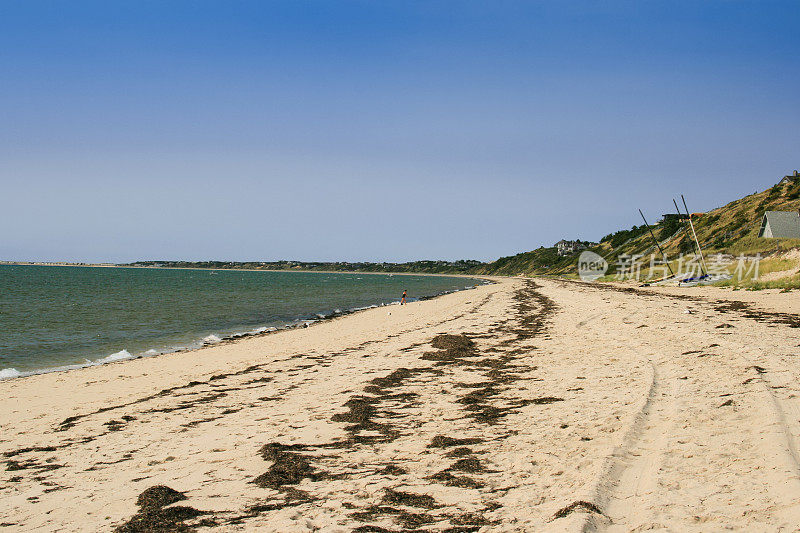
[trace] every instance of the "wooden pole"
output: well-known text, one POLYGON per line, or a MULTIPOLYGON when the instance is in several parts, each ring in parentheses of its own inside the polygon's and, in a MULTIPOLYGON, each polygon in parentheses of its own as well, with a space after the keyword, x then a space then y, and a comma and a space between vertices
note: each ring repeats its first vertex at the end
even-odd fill
POLYGON ((692 232, 697 248, 699 254, 701 259, 701 267, 703 270, 705 275, 708 275, 708 273, 705 262, 701 247, 700 247, 693 224, 691 214, 690 214, 686 205, 685 199, 683 195, 681 195, 682 201, 688 216, 689 216, 689 221, 692 232))
POLYGON ((640 214, 643 220, 649 231, 651 236, 662 255, 662 258, 665 260, 671 276, 674 276, 674 273, 671 268, 665 254, 648 223, 647 222, 640 208, 639 210, 640 214))

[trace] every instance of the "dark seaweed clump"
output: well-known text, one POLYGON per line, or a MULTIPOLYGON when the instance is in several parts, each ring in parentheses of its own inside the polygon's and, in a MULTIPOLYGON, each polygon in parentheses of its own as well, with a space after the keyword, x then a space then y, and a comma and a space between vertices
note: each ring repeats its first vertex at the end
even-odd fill
MULTIPOLYGON (((351 518, 361 521, 367 521, 372 520, 382 515, 390 515, 403 526, 404 530, 416 530, 418 527, 436 522, 436 518, 428 514, 411 512, 388 506, 372 505, 363 510, 350 514, 351 518)), ((365 525, 355 529, 354 531, 389 531, 373 525, 365 525)))
POLYGON ((253 483, 259 486, 279 490, 285 485, 292 485, 300 483, 303 479, 308 478, 315 482, 326 478, 326 474, 318 471, 310 464, 306 456, 288 450, 305 449, 304 445, 285 445, 278 443, 269 443, 261 448, 260 453, 264 459, 273 462, 268 471, 254 479, 253 483))
POLYGON ((445 454, 446 457, 456 458, 461 457, 468 456, 472 455, 473 451, 467 447, 460 446, 453 449, 446 453, 445 454))
POLYGON ((441 482, 445 485, 463 488, 476 489, 483 487, 484 484, 474 479, 467 476, 458 476, 454 475, 447 469, 429 477, 429 479, 441 482))
POLYGON ((454 470, 473 473, 481 472, 485 471, 482 465, 478 459, 473 457, 468 457, 461 459, 457 460, 450 468, 450 470, 454 470))
POLYGON ((429 447, 434 448, 443 448, 457 446, 474 445, 482 442, 482 439, 478 438, 456 438, 438 435, 433 438, 429 447))
POLYGON ((353 396, 345 404, 349 412, 335 414, 330 420, 337 422, 348 422, 352 423, 344 429, 350 434, 350 442, 357 443, 371 444, 379 442, 389 442, 399 437, 399 432, 391 428, 390 424, 379 423, 372 420, 373 417, 379 414, 374 406, 380 403, 380 398, 361 396, 353 396), (360 435, 361 431, 370 431, 378 433, 377 435, 360 435))
POLYGON ((399 386, 406 380, 419 373, 423 369, 415 369, 399 368, 388 375, 384 377, 371 380, 369 385, 364 389, 365 392, 373 394, 382 394, 385 389, 399 386))
POLYGON ((385 503, 430 509, 438 507, 438 505, 435 499, 429 495, 412 493, 394 490, 386 487, 383 500, 385 503))
POLYGON ((442 334, 433 338, 431 342, 431 346, 439 351, 424 354, 421 359, 425 360, 436 361, 437 365, 458 364, 469 364, 467 358, 471 358, 478 355, 475 343, 472 339, 463 335, 442 334))
POLYGON ((384 468, 378 471, 377 473, 387 475, 397 476, 398 475, 403 475, 407 473, 407 470, 404 468, 392 463, 390 463, 384 468))
POLYGON ((180 492, 163 485, 157 485, 147 489, 140 494, 137 499, 137 506, 144 508, 160 508, 186 499, 185 495, 180 492))
POLYGON ((464 352, 468 352, 474 350, 475 344, 473 340, 463 335, 442 334, 434 338, 431 342, 431 347, 442 350, 450 350, 464 352))
POLYGON ((450 467, 434 475, 429 478, 443 483, 448 486, 454 486, 464 488, 471 488, 475 489, 483 487, 483 483, 467 476, 455 476, 452 472, 482 473, 486 471, 480 461, 476 457, 468 456, 454 462, 450 467))
POLYGON ((540 397, 542 398, 527 399, 517 400, 516 402, 519 406, 534 405, 544 405, 564 401, 564 398, 554 397, 540 397))
POLYGON ((139 512, 126 522, 115 529, 116 533, 148 533, 171 532, 188 532, 194 529, 183 522, 208 513, 186 506, 164 507, 170 504, 185 499, 185 495, 166 486, 161 485, 148 488, 138 496, 137 503, 140 508, 139 512))
MULTIPOLYGON (((766 311, 759 310, 744 302, 740 302, 719 300, 714 305, 715 310, 722 313, 737 313, 746 318, 759 322, 786 325, 792 328, 800 328, 800 316, 795 314, 766 311)), ((734 327, 729 324, 723 324, 716 327, 734 327)))

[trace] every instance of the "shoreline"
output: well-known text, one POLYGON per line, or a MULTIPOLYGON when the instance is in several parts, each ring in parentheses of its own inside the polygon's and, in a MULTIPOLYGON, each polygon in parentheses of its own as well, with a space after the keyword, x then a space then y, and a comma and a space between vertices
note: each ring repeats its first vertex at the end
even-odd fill
MULTIPOLYGON (((338 319, 372 309, 390 307, 400 302, 388 302, 368 305, 325 314, 321 312, 316 314, 314 318, 296 318, 282 326, 260 326, 250 330, 221 335, 211 334, 196 341, 189 346, 161 351, 150 349, 140 353, 132 354, 125 349, 94 360, 86 359, 87 363, 76 363, 31 370, 19 371, 14 367, 0 368, 0 383, 12 380, 18 380, 44 374, 78 371, 88 368, 168 355, 198 351, 211 346, 222 345, 296 329, 306 329, 323 322, 338 319)), ((424 296, 412 301, 424 301, 434 299, 448 294, 475 289, 480 283, 470 287, 440 292, 430 296, 424 296)), ((461 277, 481 281, 485 284, 496 283, 487 277, 461 276, 443 276, 447 277, 461 277)), ((175 270, 244 270, 242 269, 179 269, 175 270)), ((87 266, 91 265, 25 265, 29 266, 87 266)), ((330 274, 347 274, 343 272, 330 272, 330 274)), ((130 267, 134 268, 161 268, 159 267, 130 267)))

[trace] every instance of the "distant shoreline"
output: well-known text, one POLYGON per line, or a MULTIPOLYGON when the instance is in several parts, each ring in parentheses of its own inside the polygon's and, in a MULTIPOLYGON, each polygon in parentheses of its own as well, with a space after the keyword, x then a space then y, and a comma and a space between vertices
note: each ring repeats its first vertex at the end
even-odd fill
POLYGON ((499 277, 494 275, 453 273, 404 272, 396 271, 374 272, 376 271, 322 270, 294 269, 265 269, 231 268, 189 267, 154 266, 144 266, 100 263, 96 264, 70 263, 53 263, 0 261, 0 266, 27 266, 60 267, 107 268, 134 269, 184 270, 219 271, 275 272, 300 273, 339 274, 353 274, 423 276, 456 277, 487 279, 487 277, 499 277))

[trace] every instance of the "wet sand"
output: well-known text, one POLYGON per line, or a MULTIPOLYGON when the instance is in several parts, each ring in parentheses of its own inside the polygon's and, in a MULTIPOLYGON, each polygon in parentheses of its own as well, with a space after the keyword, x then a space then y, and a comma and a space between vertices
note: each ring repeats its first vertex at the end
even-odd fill
POLYGON ((792 313, 791 294, 747 293, 747 302, 732 300, 729 290, 641 291, 624 287, 516 278, 423 302, 369 310, 313 326, 186 352, 0 383, 0 531, 142 531, 176 530, 265 531, 715 531, 719 530, 794 531, 800 527, 800 364, 800 317, 792 313))

